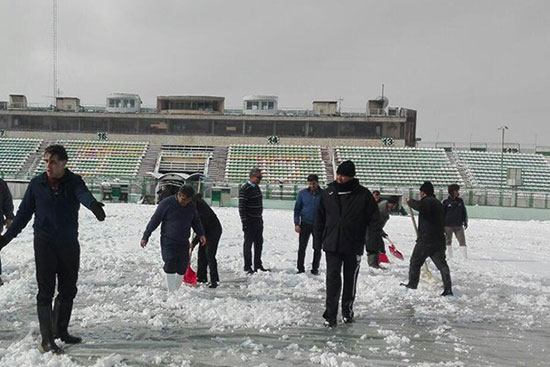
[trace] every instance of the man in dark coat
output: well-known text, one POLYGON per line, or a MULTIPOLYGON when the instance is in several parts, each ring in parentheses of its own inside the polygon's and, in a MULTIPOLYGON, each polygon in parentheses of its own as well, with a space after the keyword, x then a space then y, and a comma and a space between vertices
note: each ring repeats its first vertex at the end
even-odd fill
POLYGON ((259 185, 262 178, 261 170, 257 168, 253 168, 250 172, 249 181, 242 186, 239 193, 239 214, 241 219, 244 236, 243 252, 244 258, 244 270, 248 275, 258 271, 270 271, 263 267, 261 256, 263 248, 263 223, 262 214, 263 210, 262 195, 259 185), (252 245, 254 248, 254 257, 252 262, 252 245))
POLYGON ((11 226, 0 240, 0 248, 6 245, 22 231, 34 214, 34 249, 36 268, 36 275, 38 286, 37 309, 42 341, 40 347, 41 352, 63 353, 53 340, 57 336, 64 342, 70 344, 80 343, 83 339, 68 334, 68 328, 75 295, 76 297, 80 254, 80 246, 78 240, 78 213, 81 204, 92 211, 99 221, 103 221, 105 217, 102 204, 93 197, 81 177, 66 169, 68 157, 65 148, 60 145, 52 145, 46 148, 44 155, 47 171, 31 180, 11 226), (56 276, 58 281, 58 292, 52 313, 52 300, 55 292, 56 276))
MULTIPOLYGON (((206 244, 199 247, 198 254, 197 281, 203 283, 207 283, 207 264, 210 271, 210 288, 217 288, 219 279, 216 256, 219 241, 222 234, 222 226, 217 216, 208 204, 203 200, 201 195, 198 193, 193 197, 193 201, 195 204, 202 224, 205 232, 206 244)), ((192 242, 193 247, 199 243, 200 239, 196 234, 192 242)))
POLYGON ((421 200, 407 199, 407 203, 410 207, 419 212, 418 234, 417 241, 410 259, 409 276, 409 280, 407 284, 401 284, 411 289, 416 289, 419 281, 421 268, 427 258, 430 257, 441 273, 444 289, 442 296, 453 295, 450 270, 445 258, 445 247, 444 222, 443 205, 434 196, 434 188, 430 181, 426 181, 420 188, 420 194, 421 200))
MULTIPOLYGON (((336 179, 322 193, 315 223, 316 235, 321 239, 322 247, 325 253, 327 267, 326 282, 326 307, 323 316, 325 320, 325 326, 333 328, 337 325, 338 306, 342 284, 341 274, 343 269, 342 316, 345 323, 353 322, 353 306, 361 258, 364 252, 366 230, 377 208, 371 192, 366 188, 360 185, 358 180, 354 178, 355 174, 355 164, 351 161, 344 161, 338 166, 336 179)), ((367 252, 374 252, 379 249, 369 247, 371 242, 367 242, 367 252)))
POLYGON ((299 235, 299 244, 297 264, 298 273, 305 273, 304 263, 306 251, 310 236, 313 236, 313 259, 311 273, 315 275, 319 275, 319 268, 321 256, 321 246, 319 241, 313 230, 316 214, 321 196, 323 190, 319 188, 319 177, 315 174, 310 174, 307 179, 308 187, 300 191, 297 196, 294 208, 294 218, 295 230, 299 235))
POLYGON ((164 263, 163 269, 166 274, 168 292, 171 293, 180 288, 189 262, 189 241, 191 226, 199 238, 202 245, 206 243, 203 227, 195 205, 192 201, 194 193, 194 188, 188 184, 179 188, 178 193, 170 197, 166 198, 159 203, 144 232, 140 244, 142 248, 146 247, 152 233, 162 222, 161 229, 161 252, 164 263))
POLYGON ((459 185, 455 184, 452 184, 448 186, 449 197, 443 201, 445 220, 445 231, 447 250, 451 258, 452 256, 452 238, 454 233, 459 243, 460 248, 463 252, 464 259, 467 259, 467 251, 465 235, 465 230, 468 226, 468 220, 466 207, 463 200, 459 196, 459 185))
MULTIPOLYGON (((4 225, 6 229, 9 229, 14 217, 14 207, 11 193, 7 184, 3 179, 0 179, 0 233, 2 232, 4 225)), ((0 259, 0 275, 1 276, 2 270, 1 258, 0 259)), ((0 277, 0 287, 4 284, 0 277)))

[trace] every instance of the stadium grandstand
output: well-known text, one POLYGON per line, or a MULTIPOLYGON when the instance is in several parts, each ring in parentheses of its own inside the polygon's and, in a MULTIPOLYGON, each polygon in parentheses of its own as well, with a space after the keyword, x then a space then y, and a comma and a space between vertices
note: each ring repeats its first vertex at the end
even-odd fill
POLYGON ((444 150, 432 148, 403 148, 381 147, 350 147, 340 146, 335 149, 336 165, 346 160, 351 160, 356 163, 357 176, 361 182, 371 188, 415 188, 420 186, 424 181, 429 180, 437 187, 446 187, 450 184, 457 183, 463 187, 464 182, 456 166, 452 165, 444 150))
MULTIPOLYGON (((67 167, 76 173, 84 177, 135 178, 138 174, 142 160, 148 148, 148 142, 110 141, 72 140, 59 140, 54 143, 64 145, 70 158, 68 162, 67 167)), ((45 171, 44 162, 42 161, 36 168, 36 174, 45 171)))
POLYGON ((464 171, 473 188, 492 189, 499 189, 503 186, 508 187, 508 169, 513 168, 517 168, 521 169, 521 176, 522 182, 520 186, 522 191, 543 192, 550 192, 550 165, 547 159, 541 154, 510 153, 506 153, 470 151, 458 151, 454 152, 458 166, 464 171))
POLYGON ((8 177, 10 178, 18 175, 29 158, 32 154, 37 152, 42 143, 42 139, 12 138, 0 138, 0 176, 5 178, 8 177))
MULTIPOLYGON (((550 209, 550 147, 525 148, 516 143, 498 145, 487 143, 471 143, 466 147, 454 142, 429 144, 416 138, 416 110, 399 107, 389 107, 387 96, 368 101, 366 110, 342 110, 337 100, 314 101, 310 109, 283 108, 278 103, 278 96, 252 95, 243 98, 242 109, 225 108, 223 97, 201 96, 158 96, 156 109, 142 106, 138 95, 120 93, 108 97, 105 106, 82 106, 78 97, 63 99, 64 104, 42 108, 27 102, 25 95, 11 95, 9 101, 0 104, 0 177, 24 182, 45 169, 42 156, 46 146, 53 143, 65 144, 70 158, 68 167, 96 185, 110 184, 127 186, 129 195, 142 196, 155 191, 155 183, 146 183, 159 175, 174 173, 182 176, 198 173, 207 177, 207 187, 229 188, 234 198, 235 188, 248 179, 249 170, 256 166, 263 170, 263 185, 267 197, 293 199, 296 192, 305 185, 307 174, 316 173, 323 186, 332 180, 338 164, 347 159, 355 161, 359 180, 371 189, 414 194, 425 180, 433 181, 440 195, 445 195, 447 184, 456 183, 460 185, 464 196, 468 195, 469 204, 494 205, 495 200, 478 200, 477 196, 490 194, 499 198, 496 202, 503 203, 503 195, 510 197, 517 193, 541 198, 542 207, 550 209), (520 179, 509 180, 510 172, 520 173, 520 179), (282 195, 268 195, 273 188, 279 189, 282 195)), ((536 207, 529 198, 529 207, 536 207)))
POLYGON ((247 180, 249 176, 249 172, 252 167, 259 167, 262 171, 263 181, 267 183, 302 184, 305 182, 308 175, 313 173, 318 175, 320 180, 320 184, 325 184, 327 181, 327 176, 321 152, 321 148, 317 146, 262 145, 231 145, 228 152, 225 173, 225 180, 228 182, 243 182, 247 180))

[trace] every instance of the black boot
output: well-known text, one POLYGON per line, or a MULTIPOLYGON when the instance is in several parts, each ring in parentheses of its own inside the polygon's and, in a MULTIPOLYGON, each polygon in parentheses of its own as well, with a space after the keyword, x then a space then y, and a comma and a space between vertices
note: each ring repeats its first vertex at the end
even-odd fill
POLYGON ((73 301, 67 302, 62 302, 56 298, 54 305, 53 320, 54 329, 53 331, 54 337, 59 338, 66 344, 77 344, 82 342, 82 338, 73 336, 68 333, 68 327, 71 315, 73 305, 73 301))
POLYGON ((444 287, 444 290, 441 296, 453 296, 452 288, 452 284, 451 280, 450 271, 448 268, 441 270, 441 274, 444 287))
POLYGON ((379 265, 379 254, 377 253, 371 253, 373 254, 368 254, 367 258, 368 266, 372 268, 378 269, 382 269, 381 268, 379 265))
POLYGON ((38 306, 37 310, 42 340, 38 350, 42 353, 52 352, 54 354, 62 354, 63 350, 56 345, 54 339, 52 327, 53 327, 52 316, 52 311, 51 306, 38 306))

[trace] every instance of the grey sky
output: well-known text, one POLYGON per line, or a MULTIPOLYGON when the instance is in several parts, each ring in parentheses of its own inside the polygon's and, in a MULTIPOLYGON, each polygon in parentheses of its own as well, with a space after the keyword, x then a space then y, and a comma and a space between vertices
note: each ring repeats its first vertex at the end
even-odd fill
MULTIPOLYGON (((226 107, 240 107, 242 96, 250 94, 278 94, 280 106, 311 108, 312 100, 344 98, 342 108, 364 110, 368 99, 378 96, 383 82, 391 105, 418 109, 418 135, 427 141, 500 141, 498 125, 508 124, 507 141, 550 146, 549 102, 550 97, 550 6, 548 1, 441 1, 403 1, 239 0, 151 0, 147 1, 111 0, 58 0, 58 84, 64 96, 79 96, 82 104, 104 104, 106 94, 114 92, 139 93, 145 105, 155 105, 155 96, 170 94, 210 94, 226 96, 226 107)), ((52 93, 51 50, 52 0, 1 0, 0 5, 0 101, 15 92, 26 94, 31 103, 47 104, 52 93)))

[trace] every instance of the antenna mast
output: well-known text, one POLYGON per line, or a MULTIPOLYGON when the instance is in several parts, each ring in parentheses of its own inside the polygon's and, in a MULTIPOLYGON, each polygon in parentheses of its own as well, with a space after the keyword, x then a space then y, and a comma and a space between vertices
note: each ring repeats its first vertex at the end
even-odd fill
POLYGON ((52 51, 53 71, 53 106, 57 105, 56 104, 56 99, 58 94, 57 81, 57 0, 53 0, 53 22, 52 33, 53 47, 52 51))

